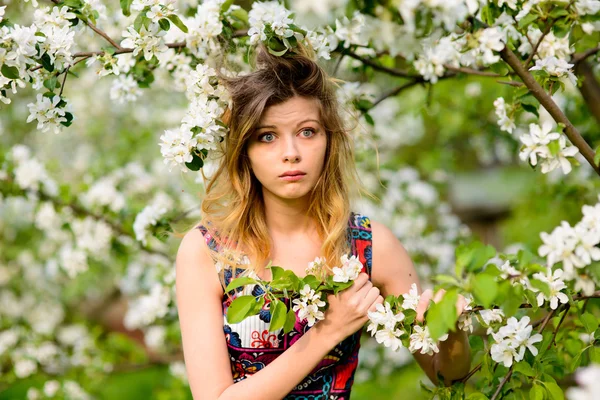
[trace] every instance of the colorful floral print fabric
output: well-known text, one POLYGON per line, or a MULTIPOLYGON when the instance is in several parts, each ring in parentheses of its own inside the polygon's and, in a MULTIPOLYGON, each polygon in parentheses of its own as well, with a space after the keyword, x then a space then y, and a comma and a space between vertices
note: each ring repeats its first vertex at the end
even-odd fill
MULTIPOLYGON (((270 317, 270 303, 267 301, 258 315, 252 316, 237 324, 229 324, 225 316, 228 307, 237 296, 251 294, 257 296, 263 291, 259 286, 247 286, 240 290, 223 295, 223 328, 229 354, 234 382, 238 382, 261 370, 291 346, 310 329, 305 321, 297 320, 293 330, 286 335, 282 329, 269 333, 270 317)), ((359 330, 341 342, 314 368, 312 372, 285 397, 286 400, 348 400, 350 395, 358 360, 359 342, 362 330, 359 330)), ((351 250, 351 255, 357 255, 362 263, 364 272, 371 276, 372 254, 372 235, 370 221, 367 217, 353 212, 349 219, 347 235, 351 250)), ((204 226, 198 226, 210 248, 219 251, 216 241, 204 226)), ((231 268, 224 270, 225 285, 245 271, 243 268, 236 268, 234 272, 231 268)))

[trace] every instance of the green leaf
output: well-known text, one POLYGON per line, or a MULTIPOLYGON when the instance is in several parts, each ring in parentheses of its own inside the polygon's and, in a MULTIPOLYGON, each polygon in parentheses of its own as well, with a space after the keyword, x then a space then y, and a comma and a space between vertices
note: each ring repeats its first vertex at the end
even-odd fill
POLYGON ((9 66, 5 64, 3 64, 1 70, 2 75, 9 79, 18 79, 19 77, 19 71, 17 67, 13 66, 9 66))
POLYGON ((529 399, 532 400, 544 400, 546 396, 546 391, 544 387, 540 385, 536 384, 534 384, 531 389, 529 393, 529 399))
POLYGON ((238 323, 245 319, 250 312, 256 304, 256 300, 254 296, 250 295, 243 295, 245 296, 240 296, 234 299, 230 305, 227 311, 227 320, 230 324, 234 323, 238 323))
POLYGON ((183 32, 186 33, 188 33, 188 29, 185 25, 176 14, 170 14, 167 18, 183 32))
POLYGON ((279 279, 283 277, 284 275, 285 270, 283 268, 276 266, 272 266, 268 268, 271 270, 272 276, 272 281, 278 280, 279 279))
POLYGON ((547 382, 542 382, 548 391, 550 395, 550 399, 555 400, 564 400, 564 393, 562 389, 554 382, 545 381, 547 382))
POLYGON ((426 321, 431 336, 433 340, 436 340, 450 330, 454 328, 458 316, 456 310, 456 305, 458 294, 456 290, 449 290, 444 295, 442 299, 437 303, 432 304, 432 305, 427 312, 426 321))
POLYGON ((533 279, 530 279, 531 286, 539 290, 547 297, 549 297, 550 293, 550 289, 548 284, 545 282, 535 279, 531 278, 533 279))
POLYGON ((159 25, 161 29, 165 31, 169 31, 170 27, 170 23, 168 19, 164 18, 163 18, 159 20, 159 25))
POLYGON ((587 312, 583 314, 582 314, 580 318, 581 321, 587 333, 591 333, 595 331, 598 328, 599 324, 597 318, 595 317, 591 314, 587 312))
POLYGON ((43 84, 48 90, 52 91, 57 88, 58 78, 54 75, 49 78, 45 80, 43 84))
POLYGON ((125 16, 130 16, 130 7, 133 0, 120 0, 120 3, 122 11, 125 16))
POLYGON ((271 316, 271 320, 270 324, 269 331, 272 332, 284 327, 287 319, 287 308, 284 302, 278 300, 274 300, 270 306, 271 316))
POLYGON ((251 284, 255 284, 258 282, 254 279, 249 277, 241 277, 235 279, 231 281, 227 287, 226 286, 225 292, 229 292, 239 287, 251 284))
POLYGON ((194 153, 192 153, 193 158, 191 162, 186 162, 185 164, 188 168, 189 169, 193 171, 197 171, 201 168, 202 168, 204 163, 201 157, 197 155, 194 151, 194 153))
POLYGON ((518 22, 518 26, 521 30, 522 29, 529 25, 533 22, 539 18, 539 16, 537 14, 531 13, 529 14, 528 14, 524 17, 518 22))
POLYGON ((316 290, 321 283, 321 281, 313 275, 308 275, 302 279, 302 287, 306 284, 310 285, 309 286, 312 290, 316 290))
POLYGON ((474 276, 472 280, 473 293, 476 301, 477 302, 486 308, 489 308, 493 303, 495 299, 498 292, 498 285, 494 277, 486 274, 479 274, 474 276))
POLYGON ((556 8, 552 10, 549 15, 553 18, 559 18, 559 17, 568 15, 570 13, 564 8, 556 8))
POLYGON ((590 348, 589 353, 590 359, 592 363, 600 363, 600 347, 597 347, 595 346, 590 348))
POLYGON ((42 65, 47 71, 52 72, 54 71, 54 67, 51 61, 50 56, 46 53, 44 53, 40 59, 40 61, 42 65))
POLYGON ((273 55, 279 57, 283 56, 288 50, 289 49, 285 48, 284 49, 279 51, 275 50, 270 47, 268 47, 268 52, 273 55))
POLYGON ((596 166, 600 166, 600 146, 598 146, 595 151, 594 159, 594 163, 596 166))
POLYGON ((247 317, 249 316, 256 315, 261 311, 264 306, 266 302, 265 297, 264 295, 263 295, 256 298, 256 301, 251 310, 247 315, 247 317))
POLYGON ((458 246, 456 250, 456 265, 455 270, 457 277, 461 277, 464 270, 468 272, 473 272, 482 268, 496 253, 494 247, 489 245, 487 246, 480 242, 475 241, 469 244, 458 246))
POLYGON ((66 111, 64 116, 66 119, 66 121, 61 122, 62 125, 68 127, 71 125, 74 118, 72 113, 66 111))
POLYGON ((515 372, 519 372, 526 376, 533 377, 537 375, 535 370, 525 361, 517 362, 514 366, 514 370, 515 372))
POLYGON ((229 9, 234 2, 234 0, 226 0, 221 6, 221 10, 220 8, 221 13, 223 13, 229 10, 229 9))
POLYGON ((284 333, 288 333, 293 330, 294 326, 296 322, 296 316, 295 312, 291 309, 287 312, 286 320, 284 326, 284 333))
POLYGON ((484 394, 480 392, 473 392, 466 397, 466 400, 488 400, 489 398, 484 394))
POLYGON ((101 48, 101 50, 105 52, 105 53, 110 55, 114 55, 116 51, 116 48, 112 46, 106 46, 101 48))

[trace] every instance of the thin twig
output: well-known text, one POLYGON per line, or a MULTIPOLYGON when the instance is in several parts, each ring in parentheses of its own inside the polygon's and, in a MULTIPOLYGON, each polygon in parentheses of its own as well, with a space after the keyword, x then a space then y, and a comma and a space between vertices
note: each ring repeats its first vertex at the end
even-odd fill
POLYGON ((600 52, 600 46, 594 48, 592 48, 585 51, 586 52, 578 53, 574 54, 572 58, 571 59, 571 63, 576 64, 580 63, 581 62, 587 58, 599 52, 600 52))
POLYGON ((600 175, 600 170, 594 161, 595 152, 589 145, 554 101, 550 95, 546 92, 525 67, 510 48, 506 47, 499 53, 503 59, 517 74, 533 95, 548 112, 556 122, 561 123, 565 125, 564 132, 574 146, 578 148, 580 152, 592 167, 597 174, 600 175))
POLYGON ((499 385, 494 394, 490 400, 496 400, 500 393, 503 387, 507 382, 512 374, 514 366, 514 363, 510 368, 508 372, 499 385))
POLYGON ((554 329, 552 339, 547 348, 548 350, 554 344, 556 344, 555 341, 558 331, 570 309, 570 304, 566 303, 565 309, 563 314, 558 324, 554 329))
POLYGON ((528 57, 524 64, 525 68, 528 68, 539 47, 544 39, 550 31, 552 27, 554 24, 555 20, 549 22, 545 28, 542 34, 533 48, 532 51, 528 57))
POLYGON ((454 67, 446 64, 442 65, 448 70, 455 72, 458 72, 473 75, 488 77, 501 77, 504 76, 493 72, 477 70, 475 69, 464 67, 454 67))
POLYGON ((524 85, 522 82, 514 81, 502 81, 498 80, 495 82, 502 84, 510 85, 511 86, 520 87, 524 85))
POLYGON ((67 77, 69 71, 69 67, 67 67, 64 73, 64 77, 63 80, 59 94, 59 97, 62 97, 63 92, 65 85, 67 77))
POLYGON ((380 103, 384 100, 390 97, 392 97, 398 94, 404 90, 423 82, 422 78, 421 80, 416 79, 409 82, 399 86, 393 89, 382 95, 377 99, 373 102, 372 108, 379 104, 380 103))
MULTIPOLYGON (((121 49, 121 46, 117 43, 104 32, 98 28, 88 20, 85 20, 85 23, 95 32, 106 40, 114 47, 117 49, 121 49)), ((59 4, 59 0, 51 0, 54 4, 59 4)))
POLYGON ((363 57, 351 51, 348 51, 344 53, 354 59, 361 61, 364 64, 371 67, 376 70, 386 73, 390 75, 399 77, 418 78, 422 75, 414 74, 410 73, 406 71, 393 68, 386 67, 379 64, 369 59, 363 57))
POLYGON ((462 383, 466 383, 470 378, 482 368, 483 364, 483 362, 481 362, 468 373, 461 381, 462 383))

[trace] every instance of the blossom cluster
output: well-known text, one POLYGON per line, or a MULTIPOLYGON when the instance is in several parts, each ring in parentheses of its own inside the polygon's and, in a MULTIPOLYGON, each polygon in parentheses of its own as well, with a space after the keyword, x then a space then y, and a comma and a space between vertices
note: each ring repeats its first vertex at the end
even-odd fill
POLYGON ((514 317, 508 318, 506 325, 502 326, 498 331, 491 334, 495 342, 491 347, 491 356, 494 361, 501 363, 506 367, 510 367, 514 361, 520 361, 524 358, 527 348, 535 357, 538 353, 538 349, 534 345, 542 340, 542 335, 538 333, 531 335, 532 329, 529 316, 525 316, 518 320, 514 317))
POLYGON ((524 161, 528 161, 530 165, 535 166, 541 164, 541 173, 547 173, 560 167, 565 175, 572 171, 571 163, 568 158, 576 155, 580 151, 577 147, 568 145, 565 136, 558 132, 552 132, 553 128, 551 122, 546 122, 541 126, 532 122, 529 126, 529 132, 521 135, 519 139, 523 144, 519 157, 524 161))
POLYGON ((301 298, 293 300, 293 305, 292 310, 297 313, 298 318, 301 320, 306 320, 309 327, 313 326, 316 322, 324 319, 324 312, 320 310, 327 304, 321 299, 321 293, 316 293, 307 283, 299 292, 301 298))
MULTIPOLYGON (((593 206, 587 205, 582 206, 583 218, 572 227, 568 222, 564 221, 550 233, 542 232, 540 236, 543 242, 538 251, 539 255, 546 258, 548 268, 552 268, 559 262, 562 266, 562 272, 553 279, 557 279, 562 276, 566 280, 575 282, 575 290, 582 290, 584 294, 588 295, 592 293, 597 283, 587 274, 584 268, 588 266, 593 262, 600 260, 600 249, 598 245, 600 241, 600 201, 593 206)), ((558 282, 557 285, 563 286, 558 282)))
POLYGON ((160 137, 161 141, 160 145, 165 164, 169 164, 170 168, 178 165, 183 172, 188 170, 186 164, 192 163, 195 157, 200 157, 201 151, 206 156, 209 151, 217 150, 217 145, 227 132, 227 128, 221 120, 225 107, 229 105, 228 94, 223 85, 219 84, 216 79, 217 74, 215 69, 203 64, 198 64, 194 70, 190 71, 185 83, 187 87, 187 95, 191 102, 179 128, 168 130, 160 137))

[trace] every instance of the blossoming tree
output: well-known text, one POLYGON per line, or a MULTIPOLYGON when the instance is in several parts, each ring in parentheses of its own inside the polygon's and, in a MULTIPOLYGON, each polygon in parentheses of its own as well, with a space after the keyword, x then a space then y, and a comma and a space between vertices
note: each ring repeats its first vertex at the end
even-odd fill
MULTIPOLYGON (((0 96, 3 129, 17 134, 27 122, 43 140, 17 135, 3 136, 0 175, 0 235, 0 385, 7 385, 37 375, 44 381, 28 390, 28 398, 87 398, 102 389, 97 379, 127 363, 147 363, 148 355, 104 321, 93 320, 113 298, 122 296, 128 301, 123 328, 140 332, 153 360, 170 365, 174 379, 169 394, 186 393, 174 296, 173 243, 166 240, 176 224, 195 219, 198 199, 185 191, 203 181, 188 182, 190 176, 210 175, 218 161, 217 144, 228 132, 221 118, 230 99, 216 78, 217 59, 227 59, 225 74, 243 74, 249 71, 247 52, 260 43, 278 57, 294 51, 300 43, 313 49, 319 59, 334 75, 346 78, 338 93, 357 145, 364 180, 384 201, 360 203, 366 214, 387 220, 415 259, 423 278, 447 290, 442 300, 429 306, 424 324, 415 320, 418 290, 392 297, 371 314, 366 332, 385 349, 433 354, 451 329, 470 331, 474 362, 470 375, 450 387, 423 387, 430 395, 448 399, 469 392, 469 398, 561 398, 571 375, 581 367, 566 394, 573 398, 592 398, 598 379, 598 333, 600 265, 600 206, 595 175, 600 174, 598 150, 600 113, 600 87, 597 81, 600 28, 600 0, 497 0, 300 2, 294 12, 278 2, 254 2, 247 9, 224 0, 121 0, 118 7, 100 0, 27 0, 0 6, 0 96), (436 118, 432 98, 444 99, 437 106, 451 108, 459 98, 460 115, 469 115, 468 99, 489 92, 496 120, 486 125, 484 116, 465 117, 460 126, 485 132, 486 140, 454 135, 461 144, 430 141, 423 149, 434 155, 436 147, 463 152, 462 143, 469 142, 480 165, 490 158, 529 164, 552 198, 575 194, 581 197, 569 214, 573 223, 562 221, 548 233, 519 227, 542 242, 534 248, 516 247, 503 251, 478 243, 442 200, 445 180, 444 157, 414 161, 423 175, 394 158, 423 139, 425 122, 405 112, 421 92, 430 117, 436 118), (145 124, 175 93, 182 93, 177 108, 136 132, 130 121, 145 124), (76 143, 84 122, 101 126, 63 160, 56 160, 56 154, 76 143), (143 141, 121 131, 113 119, 142 136, 143 129, 161 129, 161 134, 143 141), (383 144, 381 176, 369 152, 374 143, 383 144), (467 296, 471 303, 459 317, 453 311, 458 293, 467 296), (144 164, 130 160, 132 148, 154 155, 144 164), (450 82, 448 99, 435 90, 450 82), (107 154, 110 146, 129 149, 121 154, 107 154), (100 148, 109 162, 92 161, 100 148), (136 101, 130 115, 118 109, 136 101), (96 94, 109 81, 105 99, 96 94), (377 188, 378 177, 386 183, 386 189, 377 188), (481 121, 479 126, 466 125, 470 119, 481 121), (26 103, 26 113, 14 109, 26 103), (465 93, 453 93, 462 84, 465 93), (153 111, 138 116, 147 107, 153 111)), ((292 319, 303 318, 312 326, 323 318, 327 292, 347 289, 361 267, 358 259, 344 257, 329 277, 321 273, 322 259, 308 265, 303 279, 274 266, 271 287, 249 276, 233 282, 227 290, 235 292, 248 283, 264 285, 261 296, 240 296, 231 305, 227 320, 233 324, 257 312, 256 304, 271 302, 272 330, 286 329, 292 319), (291 310, 280 300, 284 295, 293 298, 291 310)), ((457 116, 448 117, 441 132, 449 132, 457 116)))

